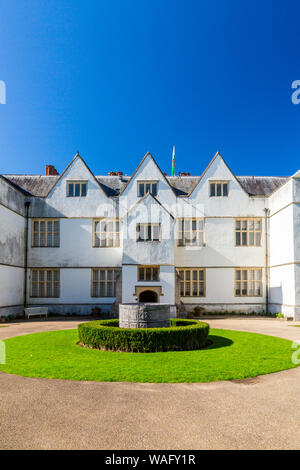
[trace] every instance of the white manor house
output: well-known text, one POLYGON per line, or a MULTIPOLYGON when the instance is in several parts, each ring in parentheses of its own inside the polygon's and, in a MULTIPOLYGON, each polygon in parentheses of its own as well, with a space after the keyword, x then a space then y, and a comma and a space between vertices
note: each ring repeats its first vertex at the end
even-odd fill
POLYGON ((156 302, 171 304, 173 314, 181 315, 197 306, 209 311, 248 312, 282 312, 285 316, 300 320, 300 171, 290 177, 269 177, 235 176, 218 152, 201 176, 192 176, 188 173, 181 173, 177 176, 165 176, 149 152, 147 153, 131 177, 119 172, 111 172, 106 176, 95 176, 78 153, 60 176, 52 165, 46 165, 46 175, 0 175, 0 316, 23 314, 24 306, 48 306, 50 312, 64 314, 89 314, 94 307, 117 312, 119 303, 156 302))

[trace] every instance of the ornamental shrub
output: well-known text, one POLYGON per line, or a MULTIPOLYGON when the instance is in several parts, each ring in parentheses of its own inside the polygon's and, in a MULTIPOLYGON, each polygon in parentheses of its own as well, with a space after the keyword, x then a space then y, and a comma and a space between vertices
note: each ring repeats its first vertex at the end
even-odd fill
POLYGON ((132 352, 152 352, 174 350, 190 350, 199 349, 205 346, 209 330, 209 324, 195 320, 177 319, 170 319, 170 327, 164 328, 141 328, 135 329, 119 328, 119 321, 114 319, 110 320, 105 320, 93 321, 79 324, 78 328, 79 340, 80 344, 96 349, 132 352))

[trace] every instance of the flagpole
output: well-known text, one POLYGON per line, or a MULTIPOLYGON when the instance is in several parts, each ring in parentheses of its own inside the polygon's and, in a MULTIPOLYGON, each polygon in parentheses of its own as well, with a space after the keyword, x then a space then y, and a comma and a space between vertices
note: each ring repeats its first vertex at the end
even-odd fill
POLYGON ((171 173, 173 177, 175 174, 175 146, 173 146, 172 161, 172 173, 171 173))

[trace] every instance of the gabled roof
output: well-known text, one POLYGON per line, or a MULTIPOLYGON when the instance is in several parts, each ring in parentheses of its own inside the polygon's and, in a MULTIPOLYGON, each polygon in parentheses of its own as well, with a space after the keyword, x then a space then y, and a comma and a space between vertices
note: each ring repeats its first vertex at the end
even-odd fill
POLYGON ((246 194, 248 194, 244 188, 236 177, 232 170, 229 167, 219 152, 220 151, 217 151, 213 158, 204 171, 200 177, 198 181, 194 187, 189 194, 189 197, 199 184, 202 179, 215 160, 219 157, 236 180, 242 189, 246 194))
POLYGON ((166 177, 161 170, 153 157, 150 153, 151 152, 147 152, 141 161, 132 175, 125 185, 123 187, 120 192, 120 196, 121 195, 129 184, 134 178, 138 170, 146 159, 148 158, 152 158, 151 159, 158 169, 161 174, 163 179, 165 180, 167 184, 171 189, 175 194, 175 192, 173 188, 166 177))
POLYGON ((158 199, 150 193, 146 193, 142 198, 141 196, 135 205, 130 208, 127 212, 122 218, 122 220, 128 217, 129 214, 135 210, 138 206, 140 204, 146 199, 148 198, 152 198, 158 205, 160 205, 163 210, 174 220, 175 220, 174 216, 170 213, 158 199))
MULTIPOLYGON (((84 165, 88 171, 91 175, 91 177, 95 180, 96 184, 100 187, 104 194, 105 194, 105 191, 104 190, 97 180, 92 172, 78 152, 76 154, 71 161, 67 166, 61 175, 60 174, 54 182, 52 186, 49 190, 44 197, 47 197, 67 171, 73 164, 77 159, 81 160, 81 161, 84 165)), ((49 178, 49 176, 46 176, 46 178, 49 178)))
MULTIPOLYGON (((95 176, 91 171, 80 155, 76 154, 63 173, 59 176, 31 175, 2 175, 3 179, 27 196, 46 197, 65 173, 75 159, 80 158, 83 163, 107 197, 117 197, 122 194, 124 190, 136 173, 138 169, 147 156, 151 158, 174 193, 178 197, 188 197, 200 182, 204 175, 215 159, 219 155, 226 166, 246 193, 250 196, 267 197, 278 189, 290 179, 289 177, 255 176, 238 176, 234 175, 218 151, 212 160, 201 176, 166 176, 162 173, 151 154, 147 153, 142 160, 132 176, 124 175, 125 176, 109 175, 95 176)), ((300 175, 300 170, 293 177, 298 178, 300 175)))

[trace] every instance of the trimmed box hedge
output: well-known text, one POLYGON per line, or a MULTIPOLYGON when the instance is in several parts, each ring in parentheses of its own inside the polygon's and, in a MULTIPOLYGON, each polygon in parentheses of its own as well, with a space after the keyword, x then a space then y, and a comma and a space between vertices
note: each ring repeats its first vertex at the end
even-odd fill
POLYGON ((209 331, 209 324, 195 320, 175 319, 170 319, 170 327, 162 328, 141 328, 135 329, 119 328, 119 320, 102 320, 83 323, 78 325, 79 344, 96 349, 115 351, 138 352, 151 352, 175 350, 194 350, 202 348, 206 345, 207 338, 209 331))

